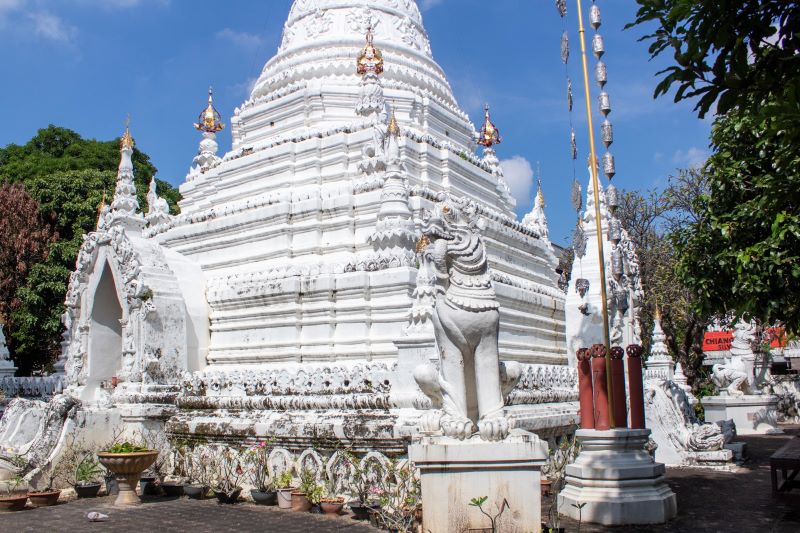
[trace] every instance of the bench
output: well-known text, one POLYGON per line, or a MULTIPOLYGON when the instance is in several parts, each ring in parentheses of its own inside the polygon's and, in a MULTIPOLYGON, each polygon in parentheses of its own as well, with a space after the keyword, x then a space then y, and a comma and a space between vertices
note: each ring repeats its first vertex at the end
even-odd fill
POLYGON ((787 492, 795 488, 800 488, 800 480, 795 480, 800 470, 800 436, 792 439, 783 446, 770 457, 770 462, 772 486, 772 492, 787 492), (782 474, 782 483, 778 485, 778 469, 782 474))

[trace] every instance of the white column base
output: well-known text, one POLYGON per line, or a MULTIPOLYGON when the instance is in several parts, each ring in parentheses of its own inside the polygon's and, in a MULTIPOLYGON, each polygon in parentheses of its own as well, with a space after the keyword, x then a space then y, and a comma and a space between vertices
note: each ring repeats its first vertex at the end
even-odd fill
POLYGON ((784 432, 778 427, 777 416, 777 408, 778 400, 776 396, 765 395, 721 396, 704 397, 701 402, 705 410, 705 421, 714 422, 729 420, 734 420, 737 435, 780 434, 784 432))
POLYGON ((579 430, 576 434, 582 448, 575 462, 566 467, 566 485, 558 497, 558 511, 577 520, 580 512, 582 521, 606 525, 626 525, 663 523, 677 515, 676 497, 664 479, 665 468, 663 464, 655 462, 644 448, 651 430, 613 429, 608 431, 579 430), (577 509, 578 504, 585 504, 581 510, 577 509))
POLYGON ((508 501, 508 507, 497 521, 497 531, 522 531, 539 532, 541 525, 541 502, 540 469, 548 457, 547 444, 533 434, 515 429, 506 440, 499 442, 487 442, 475 437, 464 442, 444 437, 423 437, 421 442, 409 447, 409 458, 420 469, 423 509, 423 531, 434 533, 448 533, 478 528, 490 528, 490 521, 477 508, 468 505, 473 498, 489 496, 482 508, 493 516, 497 514, 504 499, 508 501))
POLYGON ((8 377, 14 377, 17 369, 10 361, 0 361, 0 379, 8 377))

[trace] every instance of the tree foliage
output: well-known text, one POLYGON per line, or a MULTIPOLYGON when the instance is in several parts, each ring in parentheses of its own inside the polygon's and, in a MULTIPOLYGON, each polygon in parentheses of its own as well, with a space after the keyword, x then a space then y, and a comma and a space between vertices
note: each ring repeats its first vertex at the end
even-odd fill
MULTIPOLYGON (((104 197, 110 202, 114 192, 119 156, 119 140, 106 141, 87 140, 68 129, 49 125, 23 146, 10 145, 0 150, 0 181, 21 183, 39 206, 32 211, 33 216, 40 216, 58 238, 48 246, 47 253, 31 263, 24 277, 24 282, 18 285, 12 298, 16 305, 9 318, 14 324, 7 329, 12 354, 21 374, 45 368, 58 354, 62 328, 60 322, 69 275, 73 271, 83 235, 95 229, 99 207, 104 197)), ((156 172, 147 155, 135 148, 133 158, 138 198, 143 209, 149 182, 156 172)), ((179 196, 178 190, 157 179, 160 195, 167 199, 174 214, 179 196)))
POLYGON ((686 287, 696 296, 695 309, 702 314, 729 312, 756 318, 766 323, 782 322, 792 333, 800 331, 800 159, 800 3, 782 0, 637 0, 640 6, 635 24, 657 23, 656 31, 642 38, 651 42, 650 50, 654 57, 671 50, 675 64, 662 71, 665 75, 656 88, 656 97, 676 88, 675 101, 696 98, 696 109, 701 117, 716 105, 716 117, 710 142, 714 151, 706 166, 707 192, 694 200, 696 219, 676 233, 674 241, 679 259, 676 270, 686 287))

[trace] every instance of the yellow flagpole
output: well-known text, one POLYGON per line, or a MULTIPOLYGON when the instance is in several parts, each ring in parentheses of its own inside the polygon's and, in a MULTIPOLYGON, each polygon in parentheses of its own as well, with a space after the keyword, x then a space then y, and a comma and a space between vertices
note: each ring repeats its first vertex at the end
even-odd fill
POLYGON ((597 238, 601 285, 601 289, 604 342, 606 350, 606 364, 609 419, 611 428, 616 427, 614 415, 614 403, 611 372, 609 322, 604 249, 603 242, 600 200, 598 170, 598 162, 596 154, 593 119, 591 104, 591 97, 585 39, 585 31, 583 21, 581 0, 577 0, 577 8, 584 80, 585 97, 590 147, 590 168, 595 204, 595 220, 597 228, 597 238))

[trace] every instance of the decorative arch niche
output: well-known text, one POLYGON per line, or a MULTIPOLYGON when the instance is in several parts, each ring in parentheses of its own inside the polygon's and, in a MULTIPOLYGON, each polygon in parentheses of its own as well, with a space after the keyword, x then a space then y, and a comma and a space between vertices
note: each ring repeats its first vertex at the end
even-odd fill
POLYGON ((118 374, 122 366, 123 348, 123 326, 124 320, 123 309, 118 296, 118 290, 111 267, 108 262, 104 260, 101 275, 94 291, 90 305, 89 324, 88 361, 86 394, 92 395, 102 384, 118 374))

